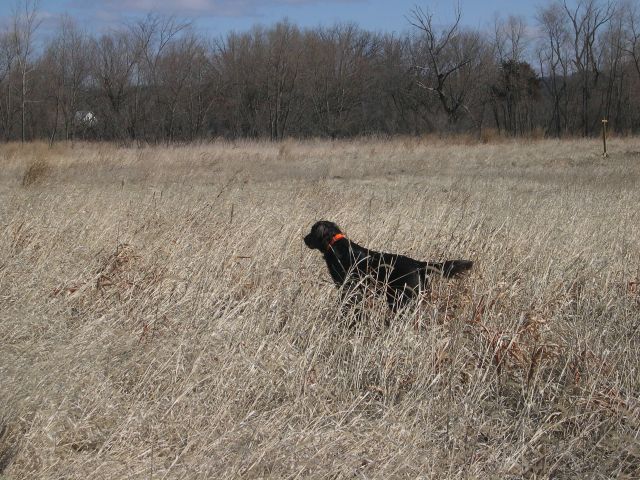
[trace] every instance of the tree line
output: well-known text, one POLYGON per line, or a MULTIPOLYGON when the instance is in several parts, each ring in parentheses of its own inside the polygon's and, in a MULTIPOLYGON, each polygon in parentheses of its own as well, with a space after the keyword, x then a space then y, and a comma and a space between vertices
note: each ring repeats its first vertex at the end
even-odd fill
POLYGON ((591 136, 599 133, 601 118, 609 118, 609 128, 621 134, 640 132, 640 8, 633 2, 594 0, 553 0, 538 9, 537 15, 529 23, 521 17, 497 18, 491 28, 480 30, 462 26, 460 10, 449 25, 438 24, 430 11, 417 6, 407 14, 407 33, 396 34, 367 31, 352 23, 305 29, 286 21, 211 38, 174 18, 152 15, 100 34, 89 33, 68 16, 61 17, 54 32, 42 37, 36 0, 24 0, 0 35, 0 137, 3 141, 45 139, 51 142, 81 138, 135 142, 185 142, 216 137, 281 139, 289 137, 320 137, 339 138, 366 135, 405 135, 496 132, 512 136, 591 136))

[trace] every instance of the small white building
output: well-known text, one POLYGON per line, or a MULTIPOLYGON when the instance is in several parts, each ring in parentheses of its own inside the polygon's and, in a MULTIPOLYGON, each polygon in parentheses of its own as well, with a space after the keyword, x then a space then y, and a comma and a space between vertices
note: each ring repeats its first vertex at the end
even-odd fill
POLYGON ((92 127, 96 125, 98 121, 96 117, 93 112, 89 111, 77 111, 74 116, 74 124, 78 127, 88 128, 92 127))

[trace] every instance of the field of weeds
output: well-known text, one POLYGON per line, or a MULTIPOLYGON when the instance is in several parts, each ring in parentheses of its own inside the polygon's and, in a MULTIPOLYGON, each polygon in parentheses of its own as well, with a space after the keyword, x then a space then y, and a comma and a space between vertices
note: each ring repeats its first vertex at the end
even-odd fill
POLYGON ((0 478, 418 478, 639 478, 640 465, 640 139, 612 139, 609 159, 601 158, 597 140, 478 143, 428 139, 329 142, 225 143, 177 147, 119 148, 104 144, 0 146, 0 478), (386 306, 371 300, 357 329, 346 329, 339 298, 320 255, 305 248, 302 238, 314 220, 333 219, 359 244, 423 259, 469 258, 476 264, 467 278, 437 282, 416 308, 397 317, 385 328, 386 306))

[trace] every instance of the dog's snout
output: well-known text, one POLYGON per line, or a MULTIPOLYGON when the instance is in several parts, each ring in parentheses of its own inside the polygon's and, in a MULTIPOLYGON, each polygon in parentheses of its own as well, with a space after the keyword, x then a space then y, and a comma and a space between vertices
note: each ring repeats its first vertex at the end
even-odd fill
POLYGON ((304 237, 304 241, 307 247, 312 248, 311 240, 310 238, 310 234, 309 234, 304 237))

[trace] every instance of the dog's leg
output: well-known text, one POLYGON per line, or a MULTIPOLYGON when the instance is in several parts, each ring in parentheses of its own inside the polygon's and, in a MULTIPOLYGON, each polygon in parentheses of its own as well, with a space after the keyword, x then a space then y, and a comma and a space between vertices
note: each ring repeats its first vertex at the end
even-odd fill
POLYGON ((354 329, 361 320, 364 314, 363 309, 363 294, 359 289, 352 287, 351 288, 344 286, 341 292, 341 310, 342 318, 348 321, 348 329, 354 329))
POLYGON ((388 288, 386 295, 388 304, 393 313, 396 314, 409 305, 412 300, 416 298, 416 294, 415 290, 405 285, 401 290, 397 290, 392 288, 388 288))

